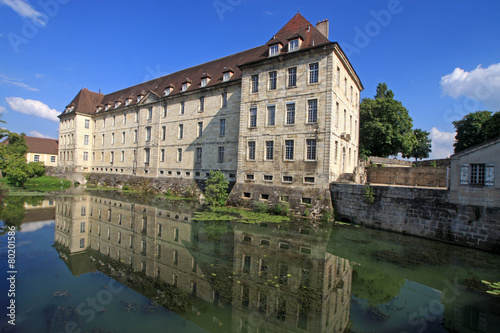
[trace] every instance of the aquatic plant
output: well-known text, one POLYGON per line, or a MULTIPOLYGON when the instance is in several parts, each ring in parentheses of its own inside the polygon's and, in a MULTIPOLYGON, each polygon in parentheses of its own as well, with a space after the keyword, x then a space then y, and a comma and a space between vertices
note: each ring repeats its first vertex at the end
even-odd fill
POLYGON ((496 296, 500 296, 500 282, 492 282, 494 283, 484 280, 481 281, 481 282, 487 285, 490 289, 491 290, 487 290, 486 293, 496 296))

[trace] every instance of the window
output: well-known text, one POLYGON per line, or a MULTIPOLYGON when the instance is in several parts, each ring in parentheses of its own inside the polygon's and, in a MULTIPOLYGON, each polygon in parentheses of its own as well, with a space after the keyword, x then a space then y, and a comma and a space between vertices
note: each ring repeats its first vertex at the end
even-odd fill
POLYGON ((220 130, 219 135, 221 136, 225 136, 225 119, 220 119, 220 130))
POLYGON ((265 155, 266 160, 273 160, 274 154, 274 141, 266 141, 266 157, 265 155))
POLYGON ((200 96, 199 102, 199 106, 200 112, 203 112, 204 110, 204 101, 205 97, 203 95, 201 98, 200 96))
POLYGON ((297 68, 295 67, 288 69, 288 88, 291 88, 296 87, 297 68))
POLYGON ((110 163, 113 163, 114 161, 114 153, 112 150, 110 153, 110 163))
POLYGON ((269 105, 267 109, 267 126, 274 126, 275 124, 275 106, 273 105, 269 105))
POLYGON ((252 75, 251 78, 251 92, 254 93, 258 92, 258 75, 252 75))
POLYGON ((257 109, 258 108, 254 107, 250 109, 250 123, 249 127, 254 128, 256 127, 257 123, 257 109))
POLYGON ((145 141, 147 142, 151 141, 151 127, 146 127, 146 134, 145 141))
POLYGON ((309 83, 318 83, 319 77, 319 64, 317 63, 311 63, 313 64, 309 64, 309 83))
POLYGON ((223 92, 221 96, 222 98, 222 107, 227 107, 227 92, 223 92))
POLYGON ((347 78, 345 78, 344 81, 344 93, 347 98, 347 78))
POLYGON ((84 248, 85 244, 84 246, 85 242, 85 239, 81 238, 83 239, 80 239, 80 248, 84 248))
POLYGON ((124 130, 122 133, 122 143, 123 145, 126 141, 126 134, 124 130))
POLYGON ((84 145, 89 145, 89 135, 84 135, 84 145))
POLYGON ((183 131, 184 133, 183 128, 184 130, 183 124, 179 124, 178 127, 178 138, 181 139, 183 138, 183 131))
POLYGON ((471 164, 470 167, 470 184, 480 185, 484 185, 485 183, 485 164, 471 164))
POLYGON ((346 109, 344 109, 344 126, 343 127, 345 132, 346 128, 346 120, 347 118, 346 113, 346 109))
POLYGON ((275 71, 271 71, 273 72, 269 72, 269 90, 275 90, 277 87, 277 72, 275 71))
POLYGON ((291 182, 293 181, 293 177, 291 176, 283 176, 282 178, 283 182, 291 182))
POLYGON ((127 122, 127 116, 125 113, 123 116, 123 124, 126 124, 127 122))
POLYGON ((182 83, 182 86, 181 91, 183 92, 187 90, 188 88, 188 83, 182 83))
POLYGON ((336 81, 336 85, 339 86, 340 84, 340 69, 341 68, 337 67, 337 72, 336 81))
POLYGON ((151 120, 152 119, 153 111, 152 107, 150 107, 149 109, 148 107, 147 114, 147 120, 151 120))
POLYGON ((115 134, 116 133, 112 133, 111 136, 111 144, 113 145, 114 144, 115 134))
POLYGON ((201 163, 202 159, 202 149, 203 148, 200 147, 196 148, 196 154, 195 159, 196 157, 195 163, 201 163))
POLYGON ((146 148, 144 149, 145 153, 145 158, 144 160, 145 164, 149 164, 150 160, 150 148, 146 148))
POLYGON ((166 139, 166 126, 162 126, 162 132, 161 139, 164 140, 166 139))
POLYGON ((294 140, 285 140, 285 160, 293 160, 294 158, 294 140))
POLYGON ((218 161, 219 163, 223 163, 224 161, 224 147, 218 147, 218 161))
POLYGON ((181 162, 182 160, 182 148, 178 148, 177 153, 177 162, 181 162))
POLYGON ((89 129, 90 125, 90 120, 89 119, 85 119, 85 125, 84 125, 86 129, 89 129))
POLYGON ((116 124, 116 116, 113 116, 112 121, 112 126, 115 126, 116 124))
POLYGON ((50 162, 53 163, 57 162, 56 161, 56 156, 51 156, 50 158, 50 162))
POLYGON ((295 103, 288 103, 287 105, 286 120, 286 124, 295 124, 295 103))
POLYGON ((134 116, 135 122, 138 122, 139 120, 139 111, 137 111, 139 110, 135 111, 134 116))
POLYGON ((203 129, 203 122, 198 122, 198 126, 197 137, 202 137, 203 129))
POLYGON ((134 143, 137 143, 137 130, 134 130, 134 143))
POLYGON ((334 160, 336 164, 338 160, 338 141, 335 141, 335 145, 334 160))
POLYGON ((270 46, 269 53, 270 57, 279 55, 279 44, 275 44, 275 45, 270 46))
POLYGON ((202 79, 201 82, 201 87, 205 87, 207 85, 208 81, 208 80, 206 77, 202 79))
POLYGON ((168 107, 165 103, 163 109, 163 117, 167 117, 167 111, 168 107))
POLYGON ((298 38, 296 39, 294 39, 289 42, 289 52, 297 51, 299 47, 299 42, 298 38))
POLYGON ((315 99, 313 100, 309 100, 308 103, 308 123, 316 123, 317 121, 317 100, 315 99))
POLYGON ((254 141, 249 141, 248 144, 248 159, 251 160, 255 160, 255 154, 256 142, 254 141))
POLYGON ((83 152, 83 159, 84 161, 88 161, 88 152, 83 152))
POLYGON ((273 176, 271 175, 264 175, 263 177, 264 181, 271 181, 273 180, 273 176))
POLYGON ((306 139, 306 159, 309 160, 316 160, 316 139, 306 139))
POLYGON ((246 177, 247 180, 254 180, 254 174, 247 174, 246 177))
POLYGON ((230 77, 231 77, 231 73, 230 72, 227 72, 223 73, 223 82, 229 81, 230 77))
POLYGON ((101 162, 104 161, 104 152, 101 152, 101 162))
POLYGON ((121 161, 123 162, 124 161, 125 153, 124 151, 121 151, 121 161))
POLYGON ((165 161, 165 149, 161 149, 160 152, 160 161, 163 162, 165 161))
POLYGON ((104 145, 105 138, 105 134, 102 134, 102 145, 104 145))

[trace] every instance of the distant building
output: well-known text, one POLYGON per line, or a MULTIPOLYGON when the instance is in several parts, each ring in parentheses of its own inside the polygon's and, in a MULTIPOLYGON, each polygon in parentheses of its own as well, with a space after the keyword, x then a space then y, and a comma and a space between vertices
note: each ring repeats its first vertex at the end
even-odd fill
POLYGON ((495 176, 495 165, 497 169, 500 164, 500 137, 467 149, 455 154, 450 157, 451 162, 450 175, 450 201, 454 203, 490 207, 500 207, 500 176, 499 171, 495 176))
MULTIPOLYGON (((328 189, 328 184, 346 173, 353 173, 358 161, 360 91, 364 90, 361 82, 346 56, 337 43, 328 40, 328 20, 322 21, 315 26, 297 13, 292 19, 263 45, 180 71, 105 95, 82 89, 60 116, 60 130, 59 165, 76 172, 142 176, 146 177, 203 180, 210 170, 221 170, 228 180, 240 185, 239 192, 251 193, 256 199, 268 190, 254 190, 271 187, 284 189, 300 188, 318 192, 328 189)), ((312 198, 325 196, 313 193, 312 198)))
POLYGON ((58 146, 58 140, 26 136, 25 138, 29 149, 27 156, 27 162, 41 162, 48 166, 57 166, 58 146))

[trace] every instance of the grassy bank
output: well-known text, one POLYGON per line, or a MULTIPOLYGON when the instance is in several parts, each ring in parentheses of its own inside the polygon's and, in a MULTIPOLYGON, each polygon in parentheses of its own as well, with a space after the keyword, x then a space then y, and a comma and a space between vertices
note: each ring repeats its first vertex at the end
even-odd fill
POLYGON ((57 191, 71 187, 71 182, 67 180, 49 176, 42 176, 28 179, 22 187, 16 187, 11 185, 7 183, 7 178, 0 179, 0 187, 11 192, 27 192, 25 191, 34 192, 46 192, 57 191))

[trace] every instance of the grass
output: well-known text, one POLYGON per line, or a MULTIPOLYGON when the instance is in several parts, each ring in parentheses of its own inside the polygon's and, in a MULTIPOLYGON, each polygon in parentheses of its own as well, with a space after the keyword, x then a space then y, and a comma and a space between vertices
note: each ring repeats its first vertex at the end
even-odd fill
POLYGON ((25 189, 31 191, 43 192, 56 191, 63 189, 66 189, 72 186, 70 181, 61 179, 56 177, 48 176, 43 176, 41 177, 31 178, 26 181, 23 187, 25 189))
POLYGON ((262 222, 277 223, 286 222, 290 220, 290 218, 286 216, 271 215, 264 213, 247 210, 233 207, 209 207, 207 210, 194 213, 194 220, 203 221, 236 221, 246 223, 258 223, 262 222))

